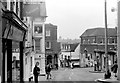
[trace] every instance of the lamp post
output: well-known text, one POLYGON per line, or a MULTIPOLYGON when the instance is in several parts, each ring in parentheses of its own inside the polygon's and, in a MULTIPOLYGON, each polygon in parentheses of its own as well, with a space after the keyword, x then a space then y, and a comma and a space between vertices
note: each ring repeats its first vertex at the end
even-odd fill
POLYGON ((105 0, 105 50, 106 62, 106 66, 105 79, 107 79, 111 77, 111 75, 109 74, 111 74, 109 70, 108 61, 108 44, 107 33, 108 35, 107 30, 107 1, 105 0))

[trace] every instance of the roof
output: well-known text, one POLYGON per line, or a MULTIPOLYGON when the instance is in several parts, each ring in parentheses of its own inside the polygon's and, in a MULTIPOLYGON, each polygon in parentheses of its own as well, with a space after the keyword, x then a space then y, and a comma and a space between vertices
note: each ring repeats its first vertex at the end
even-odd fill
MULTIPOLYGON (((79 44, 80 43, 76 43, 72 44, 69 44, 70 45, 70 50, 66 50, 66 52, 74 52, 77 47, 79 44)), ((68 45, 68 44, 67 44, 67 45, 68 45)))
POLYGON ((50 28, 48 29, 52 28, 57 29, 57 26, 50 23, 49 24, 45 24, 45 28, 47 29, 50 28))
POLYGON ((80 39, 57 39, 57 42, 70 44, 76 43, 80 43, 80 39))
MULTIPOLYGON (((104 36, 105 34, 105 28, 94 28, 90 29, 87 29, 81 36, 81 37, 90 36, 104 36)), ((110 28, 106 29, 108 30, 108 36, 117 36, 117 32, 116 28, 110 28)))
POLYGON ((77 47, 79 43, 74 43, 76 44, 70 44, 71 51, 74 52, 77 47))

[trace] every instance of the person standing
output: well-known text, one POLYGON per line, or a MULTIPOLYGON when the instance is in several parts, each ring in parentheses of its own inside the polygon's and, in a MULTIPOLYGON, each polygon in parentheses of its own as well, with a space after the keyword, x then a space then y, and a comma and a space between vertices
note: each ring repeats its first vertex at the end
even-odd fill
POLYGON ((111 68, 111 72, 112 70, 114 74, 115 72, 115 77, 117 77, 116 72, 117 74, 118 65, 116 60, 115 62, 111 68))
POLYGON ((40 73, 40 68, 38 67, 39 63, 40 62, 36 62, 35 66, 33 70, 34 78, 35 83, 38 83, 38 76, 40 73))
POLYGON ((51 80, 51 72, 50 74, 52 67, 51 63, 50 63, 46 66, 46 69, 47 79, 49 79, 49 76, 51 80))

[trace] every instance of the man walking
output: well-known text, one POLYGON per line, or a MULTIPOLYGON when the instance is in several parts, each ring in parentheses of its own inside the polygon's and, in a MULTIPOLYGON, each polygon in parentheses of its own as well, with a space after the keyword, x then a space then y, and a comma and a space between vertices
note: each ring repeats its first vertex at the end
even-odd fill
POLYGON ((33 70, 34 78, 35 83, 38 83, 38 76, 40 73, 40 68, 38 67, 39 63, 40 62, 36 62, 36 64, 33 70))

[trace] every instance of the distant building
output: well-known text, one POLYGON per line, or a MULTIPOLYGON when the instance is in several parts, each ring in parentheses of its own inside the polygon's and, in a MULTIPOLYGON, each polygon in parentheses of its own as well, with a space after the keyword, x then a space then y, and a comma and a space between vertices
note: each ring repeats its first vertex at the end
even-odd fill
POLYGON ((71 61, 71 59, 75 62, 74 60, 76 59, 78 63, 80 59, 79 60, 80 54, 79 56, 80 53, 79 48, 77 51, 78 46, 80 49, 79 44, 80 40, 78 39, 73 40, 71 39, 58 39, 58 41, 60 44, 60 50, 61 50, 59 55, 59 59, 60 63, 59 61, 59 66, 64 66, 62 67, 68 66, 67 61, 66 63, 66 59, 70 59, 71 61))
MULTIPOLYGON (((80 50, 81 56, 81 60, 82 58, 81 64, 83 67, 88 66, 90 65, 88 65, 91 60, 94 61, 92 60, 96 60, 96 56, 99 56, 100 60, 99 58, 100 61, 99 61, 101 64, 100 69, 103 69, 105 65, 105 56, 104 54, 105 50, 104 52, 105 48, 105 29, 103 28, 91 28, 93 29, 88 29, 80 36, 81 42, 80 50)), ((111 64, 113 64, 116 59, 116 55, 117 43, 117 32, 116 28, 108 28, 108 46, 109 60, 111 60, 111 64)))

